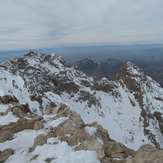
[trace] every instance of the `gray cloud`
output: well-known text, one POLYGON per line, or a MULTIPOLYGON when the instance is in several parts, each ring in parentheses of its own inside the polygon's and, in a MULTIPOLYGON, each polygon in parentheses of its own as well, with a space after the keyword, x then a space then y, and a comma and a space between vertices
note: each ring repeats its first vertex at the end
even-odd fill
POLYGON ((163 0, 127 0, 123 1, 119 0, 57 0, 35 0, 31 1, 27 0, 0 0, 0 50, 15 49, 51 47, 54 47, 58 45, 71 44, 82 44, 93 43, 97 44, 128 43, 163 43, 163 12, 162 8, 163 4, 163 0))

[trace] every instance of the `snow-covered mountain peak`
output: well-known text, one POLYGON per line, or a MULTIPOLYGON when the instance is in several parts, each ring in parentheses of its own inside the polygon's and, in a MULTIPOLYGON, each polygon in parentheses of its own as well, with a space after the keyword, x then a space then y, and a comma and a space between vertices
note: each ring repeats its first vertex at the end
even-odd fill
POLYGON ((138 75, 143 72, 142 71, 142 70, 137 66, 133 63, 129 61, 129 62, 126 63, 127 70, 131 73, 136 75, 137 74, 138 75))
POLYGON ((146 80, 146 75, 144 73, 138 66, 131 62, 127 62, 120 70, 116 76, 116 78, 117 80, 121 78, 121 79, 125 80, 126 78, 138 80, 138 82, 141 80, 146 80))
MULTIPOLYGON (((81 88, 87 87, 91 87, 93 83, 93 79, 88 77, 83 73, 71 65, 61 57, 54 55, 38 54, 33 52, 29 52, 20 58, 12 59, 8 61, 3 63, 0 68, 0 72, 2 77, 1 83, 2 82, 1 86, 6 85, 5 94, 17 94, 15 95, 19 100, 20 96, 21 96, 22 102, 26 101, 27 97, 29 101, 37 101, 40 107, 31 107, 33 111, 36 110, 40 112, 45 111, 47 106, 53 103, 46 94, 51 94, 51 96, 56 97, 54 94, 60 95, 64 92, 69 94, 73 93, 77 93, 81 88), (46 100, 41 99, 44 97, 46 100), (28 92, 23 91, 24 89, 28 92), (28 95, 23 95, 24 93, 28 95)), ((55 100, 57 103, 62 101, 55 100)))
POLYGON ((58 56, 54 54, 42 54, 31 52, 28 53, 23 56, 24 57, 8 60, 10 61, 5 62, 2 64, 5 68, 11 70, 9 71, 15 73, 20 71, 23 70, 22 73, 26 73, 26 74, 30 73, 35 72, 35 70, 44 72, 47 74, 53 74, 58 75, 63 77, 66 70, 67 71, 71 74, 67 74, 67 77, 70 78, 76 77, 77 74, 82 76, 86 76, 86 75, 76 69, 72 66, 60 56, 58 56), (73 73, 76 72, 76 74, 73 73))
POLYGON ((33 52, 29 52, 22 57, 5 62, 0 67, 0 95, 11 95, 16 97, 21 104, 29 103, 29 108, 34 112, 38 114, 43 114, 49 107, 53 107, 57 105, 61 102, 64 103, 74 111, 80 114, 85 123, 91 123, 96 121, 109 131, 110 137, 120 142, 133 149, 138 149, 143 144, 147 144, 147 143, 163 148, 162 128, 163 100, 162 101, 163 93, 163 89, 154 81, 143 73, 143 71, 134 64, 130 62, 126 63, 119 72, 113 81, 108 81, 106 78, 99 81, 89 77, 79 70, 71 65, 61 57, 59 57, 54 54, 38 54, 33 52))
POLYGON ((140 95, 142 95, 146 92, 151 92, 152 94, 154 90, 157 89, 156 93, 157 92, 162 92, 162 89, 158 83, 156 82, 150 77, 146 75, 145 74, 138 66, 131 62, 127 62, 120 70, 114 79, 114 81, 119 82, 122 86, 127 88, 128 89, 132 92, 136 92, 137 93, 139 92, 140 95))
MULTIPOLYGON (((120 70, 114 79, 114 81, 118 82, 119 83, 125 88, 126 88, 131 91, 129 92, 134 92, 138 95, 139 93, 139 96, 143 96, 144 93, 151 92, 151 93, 155 90, 153 89, 161 90, 160 85, 151 78, 144 73, 138 66, 131 62, 127 62, 120 70)), ((159 92, 158 90, 157 92, 159 92)), ((140 105, 142 105, 141 103, 140 105)))

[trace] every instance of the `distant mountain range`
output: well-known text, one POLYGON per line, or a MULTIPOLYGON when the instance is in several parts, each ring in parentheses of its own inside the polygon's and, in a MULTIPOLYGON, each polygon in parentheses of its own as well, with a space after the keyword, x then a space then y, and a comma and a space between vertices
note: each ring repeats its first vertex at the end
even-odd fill
MULTIPOLYGON (((119 70, 119 69, 126 63, 122 60, 114 58, 110 58, 104 61, 100 62, 95 61, 93 58, 89 57, 82 60, 80 60, 74 63, 79 69, 85 73, 90 76, 95 77, 98 79, 102 79, 104 77, 108 79, 108 80, 112 80, 115 76, 119 70)), ((137 65, 142 68, 145 73, 150 76, 159 83, 163 88, 163 64, 149 64, 138 62, 136 60, 137 65)))
MULTIPOLYGON (((160 83, 161 87, 163 87, 163 44, 143 44, 141 45, 103 45, 73 46, 67 46, 51 48, 43 49, 36 49, 32 51, 34 51, 38 53, 44 53, 48 54, 55 53, 60 56, 61 56, 65 59, 72 64, 77 62, 80 60, 81 62, 84 58, 88 58, 90 57, 95 59, 97 63, 93 65, 94 64, 88 63, 85 67, 79 64, 79 68, 80 67, 82 71, 91 76, 95 76, 98 78, 107 77, 109 80, 113 78, 124 63, 130 61, 136 64, 141 68, 142 68, 145 73, 150 76, 159 83, 160 83), (91 66, 94 66, 91 68, 87 68, 91 66), (98 67, 97 65, 98 62, 98 67)), ((28 50, 20 50, 0 52, 0 63, 9 59, 23 56, 21 55, 27 53, 32 50, 31 49, 26 49, 28 50)))
POLYGON ((79 60, 81 60, 90 56, 91 57, 98 61, 103 61, 108 59, 109 58, 114 58, 122 60, 125 62, 130 61, 134 61, 146 63, 158 63, 162 64, 163 62, 163 44, 133 44, 129 45, 98 45, 78 46, 65 46, 52 48, 42 49, 30 49, 22 50, 4 51, 0 51, 0 61, 3 57, 3 59, 7 60, 12 58, 19 57, 26 53, 30 51, 34 51, 38 53, 44 53, 48 54, 55 53, 60 56, 61 56, 65 59, 71 63, 73 63, 79 60))

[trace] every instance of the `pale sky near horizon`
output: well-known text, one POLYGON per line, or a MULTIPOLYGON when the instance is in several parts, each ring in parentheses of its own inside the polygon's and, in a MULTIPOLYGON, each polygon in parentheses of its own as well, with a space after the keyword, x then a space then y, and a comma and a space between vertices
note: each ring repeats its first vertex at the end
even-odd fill
POLYGON ((122 44, 134 44, 163 43, 163 0, 45 0, 0 0, 0 51, 6 50, 25 49, 47 48, 65 45, 75 45, 122 44))

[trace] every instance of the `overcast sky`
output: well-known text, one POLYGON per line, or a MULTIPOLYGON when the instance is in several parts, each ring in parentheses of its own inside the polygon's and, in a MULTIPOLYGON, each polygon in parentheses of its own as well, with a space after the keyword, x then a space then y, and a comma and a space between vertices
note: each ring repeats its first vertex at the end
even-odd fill
POLYGON ((0 0, 0 51, 7 50, 35 48, 45 48, 75 44, 83 45, 100 44, 130 44, 139 43, 137 44, 146 43, 163 43, 163 0, 0 0))

